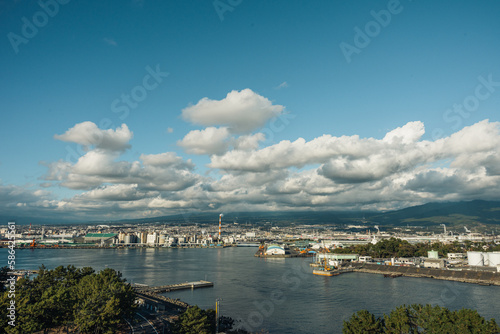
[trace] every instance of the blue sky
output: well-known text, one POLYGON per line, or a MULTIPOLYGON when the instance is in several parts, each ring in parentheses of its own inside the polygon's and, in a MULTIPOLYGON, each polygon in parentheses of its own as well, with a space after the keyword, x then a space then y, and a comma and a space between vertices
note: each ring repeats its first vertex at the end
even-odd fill
POLYGON ((118 217, 142 217, 208 209, 229 211, 312 209, 392 209, 436 200, 499 199, 499 128, 500 82, 499 3, 495 1, 339 1, 331 2, 289 1, 130 1, 118 2, 50 0, 37 2, 24 0, 0 4, 1 58, 0 204, 6 216, 41 216, 72 220, 118 217), (391 132, 399 134, 399 144, 382 140, 391 132), (108 137, 111 147, 101 141, 108 137))

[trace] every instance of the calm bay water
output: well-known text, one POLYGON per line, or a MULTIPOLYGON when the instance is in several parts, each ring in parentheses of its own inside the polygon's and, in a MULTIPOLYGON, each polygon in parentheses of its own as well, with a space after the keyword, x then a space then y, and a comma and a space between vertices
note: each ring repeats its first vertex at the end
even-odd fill
MULTIPOLYGON (((51 269, 61 265, 90 266, 99 271, 107 267, 120 271, 129 282, 153 285, 163 285, 205 279, 215 283, 214 288, 180 291, 167 294, 172 298, 178 298, 191 304, 196 304, 203 308, 214 308, 216 298, 221 298, 221 314, 240 320, 243 326, 255 332, 264 329, 272 333, 340 333, 343 320, 347 320, 356 310, 365 309, 379 316, 402 304, 425 303, 437 304, 451 309, 468 308, 476 309, 487 319, 494 318, 500 322, 500 287, 485 286, 428 279, 403 277, 391 279, 375 274, 349 273, 333 277, 323 277, 312 275, 309 258, 273 259, 260 259, 253 256, 257 248, 227 248, 223 249, 58 249, 16 250, 16 268, 35 269, 43 264, 51 269)), ((7 259, 7 249, 0 249, 1 256, 7 259)))

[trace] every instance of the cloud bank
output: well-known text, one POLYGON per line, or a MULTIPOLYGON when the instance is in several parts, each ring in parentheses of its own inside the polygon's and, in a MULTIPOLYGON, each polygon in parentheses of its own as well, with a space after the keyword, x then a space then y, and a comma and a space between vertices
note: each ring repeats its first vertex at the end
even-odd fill
POLYGON ((58 140, 76 143, 85 147, 84 154, 74 163, 61 160, 47 164, 47 172, 42 181, 44 190, 28 190, 22 187, 0 184, 0 204, 5 211, 38 210, 89 219, 137 218, 208 210, 229 211, 276 210, 339 210, 354 209, 387 210, 434 201, 452 201, 477 199, 500 200, 500 123, 485 120, 464 128, 447 137, 431 141, 422 139, 426 129, 421 121, 412 121, 388 132, 381 138, 325 134, 307 141, 301 137, 262 147, 266 135, 257 131, 271 118, 285 109, 248 89, 240 92, 233 91, 220 101, 205 98, 182 111, 182 116, 189 121, 207 127, 189 132, 176 144, 189 154, 206 155, 208 171, 198 172, 201 167, 174 152, 159 152, 155 154, 143 154, 135 161, 123 160, 124 153, 130 148, 133 134, 125 123, 115 129, 101 130, 92 121, 76 124, 61 135, 53 136, 58 140), (49 190, 56 187, 69 188, 78 194, 67 198, 58 198, 49 190))

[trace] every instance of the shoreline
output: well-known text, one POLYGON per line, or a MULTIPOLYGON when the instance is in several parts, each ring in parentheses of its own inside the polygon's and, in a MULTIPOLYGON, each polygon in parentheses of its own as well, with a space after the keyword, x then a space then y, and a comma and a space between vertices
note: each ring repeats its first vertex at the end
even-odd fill
MULTIPOLYGON (((37 246, 33 247, 29 246, 16 246, 15 249, 30 249, 34 250, 49 249, 151 249, 149 248, 158 249, 210 249, 215 248, 217 249, 233 247, 239 247, 236 245, 212 246, 175 246, 171 247, 157 246, 147 246, 143 245, 139 246, 105 246, 89 245, 87 246, 83 245, 67 246, 60 245, 56 246, 37 246)), ((6 246, 0 246, 0 248, 9 248, 6 246)), ((240 246, 243 247, 249 247, 247 246, 240 246)))
POLYGON ((353 271, 357 272, 387 275, 395 275, 395 277, 405 277, 430 278, 442 280, 453 281, 482 285, 489 285, 500 286, 500 273, 496 272, 479 271, 471 270, 447 270, 427 268, 421 268, 397 266, 390 266, 366 263, 364 264, 357 264, 352 266, 353 271))

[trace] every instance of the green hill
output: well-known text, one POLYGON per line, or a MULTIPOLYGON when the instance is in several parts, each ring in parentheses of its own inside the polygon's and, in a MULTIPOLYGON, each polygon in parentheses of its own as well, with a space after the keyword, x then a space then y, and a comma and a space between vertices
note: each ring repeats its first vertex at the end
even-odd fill
POLYGON ((483 225, 495 225, 500 224, 500 202, 494 201, 489 201, 476 200, 472 201, 439 203, 430 203, 418 206, 411 207, 400 210, 378 214, 371 215, 369 219, 385 225, 393 225, 397 226, 410 224, 427 225, 441 224, 442 223, 454 225, 461 225, 468 224, 472 226, 483 225))

